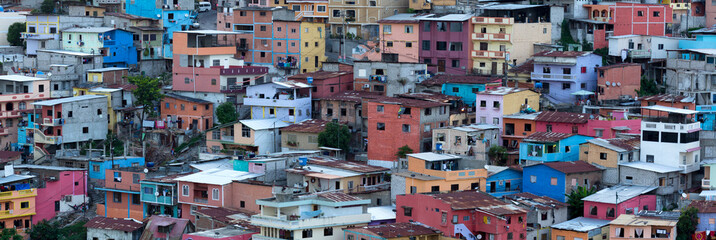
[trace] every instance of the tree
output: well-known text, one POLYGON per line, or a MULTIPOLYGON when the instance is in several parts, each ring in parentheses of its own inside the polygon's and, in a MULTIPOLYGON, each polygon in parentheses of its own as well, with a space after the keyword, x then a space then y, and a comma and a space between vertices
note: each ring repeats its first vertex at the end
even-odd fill
POLYGON ((136 99, 135 106, 143 106, 142 112, 140 115, 140 124, 143 123, 146 115, 150 115, 156 112, 155 106, 157 106, 163 98, 164 96, 161 92, 159 79, 145 76, 127 76, 129 83, 133 84, 138 87, 132 91, 133 94, 136 99))
POLYGON ((411 148, 407 145, 403 145, 405 146, 400 147, 397 152, 396 155, 398 158, 406 158, 407 154, 410 154, 414 152, 412 148, 411 148))
POLYGON ((348 126, 336 123, 330 122, 326 126, 324 130, 318 134, 318 142, 319 146, 338 148, 343 149, 344 153, 348 152, 351 135, 350 131, 348 126))
POLYGON ((507 151, 505 147, 501 146, 492 146, 488 151, 488 156, 490 157, 492 164, 500 166, 502 166, 506 165, 507 155, 507 151))
POLYGON ((44 0, 41 4, 40 9, 42 13, 49 14, 54 13, 55 7, 55 1, 51 0, 44 0))
POLYGON ((690 240, 692 236, 695 232, 698 219, 697 212, 698 214, 698 209, 691 207, 686 207, 682 212, 678 220, 677 225, 677 235, 676 240, 690 240))
POLYGON ((223 124, 233 122, 237 120, 238 119, 238 115, 236 111, 236 109, 233 103, 229 102, 225 102, 221 104, 216 108, 216 114, 219 122, 223 124))
POLYGON ((23 46, 23 41, 21 37, 21 32, 24 32, 26 29, 26 23, 22 22, 16 22, 9 26, 7 36, 7 41, 13 46, 23 46))
POLYGON ((583 198, 593 194, 598 190, 593 187, 587 190, 584 186, 579 186, 575 191, 574 188, 570 194, 564 194, 568 198, 567 202, 569 205, 569 217, 570 219, 583 216, 584 209, 584 205, 583 198))
POLYGON ((658 87, 655 81, 646 78, 646 76, 642 76, 640 83, 640 89, 636 90, 637 94, 640 96, 649 96, 656 95, 661 93, 661 91, 658 87))
MULTIPOLYGON (((20 235, 18 234, 16 229, 14 228, 6 228, 5 230, 4 228, 0 234, 0 240, 23 240, 24 238, 20 235)), ((39 239, 44 239, 42 238, 36 238, 39 239)))
POLYGON ((122 156, 124 155, 124 142, 120 140, 117 136, 117 135, 110 131, 109 131, 104 142, 105 155, 108 157, 111 156, 110 154, 113 154, 113 156, 122 156), (110 151, 110 147, 111 145, 111 149, 110 151))
POLYGON ((84 227, 85 221, 80 221, 68 226, 62 227, 59 222, 50 222, 46 220, 42 220, 36 224, 30 229, 28 233, 31 239, 58 240, 82 240, 86 239, 86 228, 84 227))
POLYGON ((575 44, 577 43, 573 38, 570 31, 568 19, 564 19, 561 25, 561 31, 560 42, 567 51, 568 49, 568 45, 571 44, 575 44))

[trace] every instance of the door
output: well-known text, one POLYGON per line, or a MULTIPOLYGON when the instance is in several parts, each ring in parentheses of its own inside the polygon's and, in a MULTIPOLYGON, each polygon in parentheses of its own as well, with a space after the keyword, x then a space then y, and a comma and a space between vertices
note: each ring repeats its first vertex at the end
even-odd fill
POLYGON ((203 129, 205 130, 210 128, 209 123, 209 119, 204 119, 204 127, 203 129))
POLYGON ((445 68, 446 62, 445 60, 438 60, 438 72, 445 72, 445 68))
POLYGON ((197 119, 193 119, 192 122, 190 129, 191 127, 191 129, 195 129, 198 128, 198 121, 197 119))
POLYGON ((496 182, 490 182, 490 192, 495 192, 496 190, 496 182))
POLYGON ((183 124, 182 123, 183 121, 181 117, 177 118, 177 128, 182 129, 183 124))
POLYGON ((491 74, 496 75, 497 73, 497 62, 492 62, 491 65, 491 74))

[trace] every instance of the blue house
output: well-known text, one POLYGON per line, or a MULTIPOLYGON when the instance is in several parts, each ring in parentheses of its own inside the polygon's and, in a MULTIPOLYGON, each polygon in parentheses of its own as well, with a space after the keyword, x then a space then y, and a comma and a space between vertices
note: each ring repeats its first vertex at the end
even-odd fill
POLYGON ((691 32, 695 35, 695 39, 687 39, 679 40, 678 45, 679 49, 708 49, 715 48, 712 46, 716 45, 716 35, 712 35, 708 34, 704 35, 698 30, 691 32))
POLYGON ((562 202, 566 202, 567 198, 564 194, 568 194, 579 186, 589 188, 599 184, 602 178, 602 170, 588 163, 581 161, 576 161, 572 162, 551 162, 523 167, 523 192, 528 192, 538 196, 546 196, 562 202))
POLYGON ((145 166, 145 158, 141 157, 123 156, 121 157, 115 157, 112 159, 108 158, 100 159, 91 159, 89 162, 89 178, 95 180, 105 180, 105 169, 113 169, 126 167, 139 166, 145 166))
POLYGON ((579 145, 584 143, 593 138, 588 136, 551 132, 535 132, 524 139, 520 145, 519 158, 521 163, 529 163, 562 162, 575 161, 579 160, 579 145))
POLYGON ((12 143, 12 148, 16 151, 22 152, 23 156, 32 156, 34 149, 34 143, 32 138, 28 138, 27 131, 32 131, 34 124, 34 119, 39 117, 40 113, 26 112, 22 118, 21 122, 18 123, 18 139, 17 143, 12 143))
POLYGON ((420 85, 436 92, 438 91, 446 95, 455 96, 460 97, 465 104, 471 106, 475 106, 476 98, 476 93, 484 90, 501 86, 501 80, 502 79, 484 76, 471 76, 449 75, 440 74, 442 75, 436 75, 419 83, 420 85))
POLYGON ((534 63, 534 68, 530 78, 535 82, 535 87, 551 102, 557 104, 573 104, 580 98, 585 98, 571 94, 582 90, 595 92, 597 88, 597 73, 596 69, 602 65, 602 57, 591 52, 559 51, 544 51, 533 55, 534 63))
POLYGON ((166 215, 177 218, 179 217, 179 209, 180 209, 177 197, 177 187, 176 182, 172 179, 176 176, 167 176, 165 177, 145 179, 140 182, 141 186, 140 198, 143 203, 143 216, 146 217, 159 214, 166 215))
POLYGON ((162 25, 165 32, 163 36, 163 57, 166 59, 172 59, 173 55, 172 47, 173 39, 173 33, 177 31, 182 31, 189 30, 190 26, 193 24, 195 15, 193 1, 187 1, 181 0, 185 3, 179 4, 182 6, 176 6, 171 4, 159 5, 157 1, 126 1, 125 10, 127 14, 135 15, 143 17, 162 20, 162 25))
POLYGON ((63 39, 62 44, 63 50, 103 55, 103 67, 126 67, 137 64, 137 50, 134 44, 132 32, 120 29, 105 27, 91 27, 89 28, 72 28, 61 31, 63 39))
POLYGON ((708 230, 712 231, 716 230, 716 222, 713 221, 713 219, 716 219, 716 201, 700 200, 695 200, 690 203, 689 207, 693 207, 698 209, 697 217, 701 220, 697 222, 696 232, 699 232, 708 230))
MULTIPOLYGON (((700 113, 697 113, 696 117, 699 122, 701 122, 701 129, 703 130, 710 131, 714 131, 716 123, 716 105, 698 105, 695 110, 699 112, 700 113)), ((716 95, 713 96, 716 97, 716 95)))
POLYGON ((486 192, 491 195, 498 198, 507 195, 518 193, 520 193, 522 189, 522 173, 521 169, 509 167, 496 166, 490 165, 485 166, 488 172, 488 176, 486 179, 486 186, 487 184, 486 192))

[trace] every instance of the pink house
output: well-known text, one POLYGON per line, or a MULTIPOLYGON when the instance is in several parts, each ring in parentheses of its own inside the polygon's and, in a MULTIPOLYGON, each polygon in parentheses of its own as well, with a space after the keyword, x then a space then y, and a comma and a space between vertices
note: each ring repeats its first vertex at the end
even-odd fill
POLYGON ((618 185, 600 191, 582 199, 584 202, 584 217, 605 220, 613 220, 622 214, 634 214, 642 210, 654 210, 656 207, 656 195, 654 194, 657 186, 640 186, 618 185))
POLYGON ((313 86, 312 93, 313 100, 319 100, 326 97, 335 95, 343 92, 353 90, 353 71, 317 71, 317 72, 305 73, 295 75, 288 77, 288 81, 293 81, 306 83, 313 86))
MULTIPOLYGON (((593 32, 593 39, 594 49, 608 47, 608 42, 607 38, 610 36, 637 35, 662 36, 671 36, 671 24, 673 20, 671 7, 667 4, 646 4, 617 2, 615 5, 595 5, 587 4, 583 5, 586 9, 588 13, 588 24, 583 24, 580 26, 586 26, 589 33, 593 32)), ((584 19, 579 20, 584 22, 584 19)))
POLYGON ((609 117, 598 117, 594 119, 589 119, 587 125, 587 135, 590 136, 607 139, 615 138, 617 133, 627 133, 640 134, 641 123, 641 119, 634 118, 630 119, 627 116, 625 111, 611 111, 609 117))
POLYGON ((607 139, 616 137, 616 133, 640 133, 641 119, 629 119, 623 111, 614 111, 607 117, 598 116, 600 115, 563 112, 542 112, 535 120, 537 132, 553 132, 571 134, 577 134, 581 135, 607 139))
POLYGON ((229 206, 232 202, 232 189, 229 185, 234 181, 249 180, 264 174, 236 171, 216 168, 176 178, 179 190, 178 201, 181 205, 182 218, 191 220, 192 222, 196 220, 194 215, 190 214, 192 210, 229 206))
POLYGON ((396 54, 399 62, 408 62, 419 63, 419 48, 420 50, 419 31, 418 33, 420 19, 433 15, 431 14, 397 14, 392 16, 384 18, 377 22, 381 25, 379 31, 381 41, 378 47, 382 52, 384 54, 396 54))
POLYGON ((37 189, 36 204, 36 214, 32 219, 33 225, 42 220, 48 220, 56 216, 57 213, 64 212, 74 211, 76 207, 80 207, 85 202, 89 200, 86 195, 87 185, 87 171, 82 169, 62 167, 33 165, 15 165, 15 169, 28 170, 31 174, 37 176, 45 186, 37 189))

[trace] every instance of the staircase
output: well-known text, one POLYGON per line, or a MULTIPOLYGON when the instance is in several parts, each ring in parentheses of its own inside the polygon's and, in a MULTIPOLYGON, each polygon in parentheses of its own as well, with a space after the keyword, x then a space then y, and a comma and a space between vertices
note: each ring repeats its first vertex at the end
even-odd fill
POLYGON ((476 238, 474 234, 463 224, 455 224, 454 227, 454 233, 456 234, 458 233, 462 235, 465 239, 470 240, 476 240, 476 238))
POLYGON ((298 21, 302 19, 304 14, 304 12, 302 11, 300 11, 296 14, 295 19, 297 21, 298 21))

